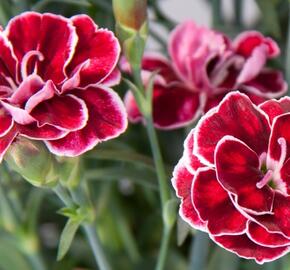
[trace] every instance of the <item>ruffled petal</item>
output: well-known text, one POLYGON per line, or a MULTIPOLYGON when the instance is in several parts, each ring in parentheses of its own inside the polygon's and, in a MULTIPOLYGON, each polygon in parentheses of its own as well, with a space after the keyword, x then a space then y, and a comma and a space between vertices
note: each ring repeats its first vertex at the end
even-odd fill
POLYGON ((263 44, 266 45, 267 49, 267 57, 275 57, 279 55, 280 54, 280 50, 276 42, 272 39, 271 38, 265 37, 259 32, 255 31, 246 31, 237 36, 233 43, 235 50, 238 54, 242 55, 247 58, 251 56, 253 52, 254 49, 263 44))
POLYGON ((288 158, 286 162, 283 165, 280 171, 280 178, 279 182, 276 182, 277 187, 280 191, 284 191, 284 193, 290 195, 290 158, 288 158))
POLYGON ((41 140, 54 140, 62 138, 68 134, 68 131, 59 129, 53 126, 49 125, 44 125, 40 127, 35 123, 31 123, 33 124, 25 125, 17 125, 17 129, 21 135, 30 139, 41 140))
POLYGON ((9 147, 16 137, 17 137, 18 133, 16 129, 17 128, 11 128, 8 133, 7 132, 4 136, 0 137, 0 162, 1 162, 5 154, 9 147))
POLYGON ((235 199, 238 205, 250 212, 260 215, 272 211, 274 196, 274 192, 270 189, 266 183, 263 187, 258 187, 258 183, 262 180, 264 176, 259 169, 260 164, 259 159, 256 153, 241 141, 231 136, 226 136, 218 142, 215 152, 215 162, 218 180, 227 191, 235 195, 235 199))
MULTIPOLYGON (((77 40, 77 35, 71 21, 61 16, 48 13, 42 14, 31 12, 26 12, 13 18, 9 23, 5 31, 13 46, 14 51, 19 61, 22 61, 27 53, 31 51, 40 52, 43 57, 44 58, 37 62, 37 71, 44 80, 52 79, 55 83, 59 83, 65 79, 64 69, 73 55, 77 40)), ((26 67, 28 75, 34 71, 35 62, 26 67)), ((22 79, 24 79, 25 74, 22 74, 22 79)), ((21 63, 24 65, 27 63, 21 63)))
POLYGON ((223 188, 216 179, 216 175, 214 170, 209 168, 205 169, 199 169, 196 173, 192 190, 192 197, 193 203, 196 209, 199 214, 201 219, 207 222, 207 227, 210 234, 218 235, 225 234, 240 234, 246 230, 247 219, 236 209, 231 200, 228 193, 223 188))
POLYGON ((9 103, 5 101, 0 101, 1 104, 5 109, 12 117, 15 122, 19 124, 24 125, 30 124, 37 121, 36 120, 35 118, 34 118, 25 110, 9 103))
POLYGON ((277 163, 280 163, 286 160, 290 157, 290 113, 286 113, 275 118, 273 122, 272 127, 269 146, 267 165, 273 169, 280 165, 277 163), (281 139, 285 141, 286 145, 281 144, 281 139), (284 160, 281 160, 282 156, 284 160))
POLYGON ((11 129, 12 128, 14 123, 13 118, 3 109, 5 108, 0 108, 0 137, 2 137, 6 135, 11 129))
POLYGON ((17 64, 17 60, 13 52, 12 46, 3 32, 0 32, 0 49, 1 53, 0 58, 0 71, 1 69, 0 75, 0 79, 1 85, 6 85, 10 86, 10 84, 7 80, 7 78, 11 80, 15 84, 17 81, 16 68, 17 64))
MULTIPOLYGON (((165 86, 159 84, 155 84, 153 91, 153 119, 155 127, 162 129, 172 129, 181 127, 187 125, 195 120, 199 116, 201 112, 200 107, 199 94, 191 91, 186 88, 180 84, 173 84, 165 86)), ((135 100, 131 92, 127 92, 125 99, 125 103, 128 114, 130 120, 134 123, 138 122, 143 119, 138 108, 135 100)))
POLYGON ((286 96, 278 100, 270 100, 266 101, 258 107, 260 107, 268 116, 271 124, 273 122, 274 118, 282 114, 284 114, 290 112, 290 98, 286 96))
MULTIPOLYGON (((200 64, 199 69, 200 71, 204 72, 209 59, 213 59, 217 54, 222 54, 228 45, 223 35, 204 27, 197 27, 193 21, 187 21, 176 27, 171 33, 168 50, 172 60, 173 60, 173 65, 177 73, 184 81, 188 81, 198 86, 201 82, 196 81, 202 78, 195 73, 197 71, 191 68, 198 66, 194 63, 198 59, 200 64)), ((204 80, 204 73, 202 77, 204 80)))
POLYGON ((26 78, 19 86, 9 99, 9 103, 20 105, 18 106, 23 106, 23 105, 30 97, 36 93, 43 87, 45 83, 44 82, 38 75, 34 74, 26 78))
POLYGON ((257 244, 250 240, 246 234, 241 235, 231 235, 217 236, 213 236, 213 240, 218 244, 229 251, 234 253, 243 258, 250 259, 255 259, 256 263, 262 264, 266 262, 274 261, 289 252, 289 246, 283 247, 278 247, 274 248, 262 246, 257 244))
POLYGON ((53 126, 59 129, 70 131, 74 131, 82 129, 86 125, 88 118, 88 111, 85 103, 83 100, 72 95, 67 95, 65 96, 55 96, 52 98, 41 103, 32 110, 30 114, 38 121, 38 126, 42 126, 48 124, 53 126))
POLYGON ((179 79, 177 76, 168 59, 161 55, 156 53, 146 53, 142 59, 142 69, 151 72, 158 71, 158 75, 162 76, 166 82, 179 81, 179 79))
POLYGON ((253 219, 267 229, 267 231, 275 233, 280 233, 284 236, 290 239, 290 207, 289 209, 290 202, 290 198, 289 196, 285 196, 278 192, 276 192, 273 207, 273 214, 269 215, 256 216, 252 216, 253 219))
POLYGON ((253 241, 259 245, 270 247, 289 246, 290 246, 290 239, 288 239, 281 234, 277 233, 272 233, 268 232, 265 228, 254 222, 249 222, 248 228, 248 232, 247 233, 249 238, 253 241))
POLYGON ((89 118, 86 126, 82 129, 78 131, 72 132, 62 139, 53 141, 47 141, 46 143, 51 152, 57 155, 68 156, 77 156, 91 149, 99 143, 99 142, 108 140, 116 137, 125 131, 127 124, 127 119, 125 109, 122 102, 117 94, 109 88, 103 87, 91 87, 79 92, 75 94, 81 99, 84 100, 87 106, 89 114, 89 118))
POLYGON ((219 140, 226 135, 231 135, 239 139, 244 142, 259 155, 267 151, 270 132, 269 124, 265 115, 254 105, 252 103, 248 97, 238 92, 232 92, 225 97, 218 107, 212 109, 201 119, 196 127, 195 136, 195 144, 194 151, 203 162, 214 164, 214 154, 215 148, 219 140))
POLYGON ((191 196, 191 188, 193 181, 193 175, 188 171, 184 165, 184 161, 185 160, 181 159, 174 169, 173 173, 172 184, 176 192, 176 195, 181 199, 181 203, 179 211, 180 216, 192 226, 197 229, 205 231, 205 227, 206 223, 201 220, 192 203, 191 196))
POLYGON ((84 87, 89 85, 98 83, 106 79, 114 69, 118 60, 120 52, 120 47, 118 41, 112 32, 105 29, 98 29, 92 19, 86 15, 78 15, 71 18, 76 29, 76 31, 79 39, 76 48, 74 56, 67 69, 68 74, 80 73, 80 87, 84 87), (85 61, 87 65, 82 65, 85 61))
POLYGON ((237 84, 242 84, 254 79, 261 71, 263 68, 266 62, 267 58, 267 49, 266 45, 263 44, 253 49, 253 51, 251 55, 246 61, 237 79, 237 84))
POLYGON ((267 69, 263 69, 257 76, 251 80, 246 82, 243 86, 243 90, 244 89, 253 94, 261 96, 265 98, 274 98, 282 96, 287 90, 288 86, 284 79, 282 72, 274 70, 267 69))
POLYGON ((184 163, 187 169, 188 170, 192 173, 193 173, 199 168, 204 166, 198 158, 193 152, 194 142, 194 129, 192 129, 190 133, 188 135, 184 142, 184 151, 183 155, 184 159, 184 163))

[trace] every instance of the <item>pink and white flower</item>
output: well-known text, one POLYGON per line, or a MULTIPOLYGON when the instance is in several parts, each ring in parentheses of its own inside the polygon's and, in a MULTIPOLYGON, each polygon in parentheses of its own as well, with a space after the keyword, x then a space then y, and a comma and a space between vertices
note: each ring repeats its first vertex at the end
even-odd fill
POLYGON ((115 68, 119 57, 120 49, 118 41, 112 32, 99 28, 87 15, 79 15, 68 19, 64 17, 48 13, 42 14, 31 12, 26 12, 12 19, 4 30, 0 32, 0 115, 1 119, 0 130, 0 159, 2 159, 10 144, 20 135, 35 140, 43 140, 51 152, 58 155, 71 156, 79 155, 92 148, 98 143, 116 137, 126 129, 127 123, 125 109, 119 97, 110 87, 118 83, 120 79, 120 73, 115 68))
POLYGON ((181 217, 193 227, 208 233, 212 240, 224 248, 244 258, 255 259, 258 263, 262 263, 274 260, 289 252, 290 248, 290 108, 290 98, 286 97, 279 100, 270 100, 258 106, 254 105, 246 95, 239 92, 233 92, 226 95, 220 104, 206 113, 200 120, 195 129, 190 132, 184 144, 184 153, 174 170, 172 182, 177 195, 181 199, 180 212, 181 217))
MULTIPOLYGON (((146 84, 149 74, 155 71, 159 71, 154 84, 153 109, 153 115, 155 126, 162 129, 171 129, 184 126, 194 121, 205 112, 217 105, 228 92, 237 89, 248 95, 255 104, 259 104, 267 99, 280 97, 287 91, 287 85, 281 72, 276 70, 265 67, 268 59, 277 57, 280 51, 275 41, 255 31, 247 31, 240 34, 236 39, 232 41, 222 33, 203 27, 198 26, 190 20, 177 26, 171 33, 168 46, 169 59, 158 54, 145 54, 142 65, 144 83, 146 84)), ((134 99, 133 94, 129 91, 126 96, 125 103, 129 118, 133 122, 141 122, 143 118, 134 99)), ((128 64, 122 62, 122 69, 129 73, 128 64)))

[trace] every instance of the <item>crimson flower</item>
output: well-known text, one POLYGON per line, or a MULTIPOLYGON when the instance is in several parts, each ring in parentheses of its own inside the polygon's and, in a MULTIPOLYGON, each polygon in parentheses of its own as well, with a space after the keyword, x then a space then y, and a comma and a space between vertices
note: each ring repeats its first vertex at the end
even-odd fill
POLYGON ((43 14, 32 12, 26 12, 12 19, 4 30, 0 32, 0 143, 0 159, 2 159, 10 144, 20 135, 35 140, 43 140, 51 152, 58 155, 75 156, 93 148, 97 143, 117 136, 125 130, 127 123, 125 109, 119 97, 110 87, 118 83, 120 79, 120 74, 115 68, 120 52, 119 43, 111 31, 99 28, 87 15, 78 15, 69 19, 49 13, 43 14))
POLYGON ((254 105, 247 96, 239 92, 232 92, 227 95, 218 106, 210 110, 201 118, 196 127, 190 133, 184 143, 184 153, 174 170, 172 182, 177 195, 181 199, 180 216, 192 226, 208 233, 211 239, 224 248, 244 258, 255 259, 258 263, 262 263, 274 260, 289 252, 290 248, 290 98, 286 97, 276 100, 270 100, 258 106, 254 105))
MULTIPOLYGON (((196 26, 191 20, 178 26, 171 32, 168 48, 170 60, 158 54, 148 54, 144 56, 142 66, 145 85, 150 72, 158 70, 159 74, 156 78, 154 86, 153 107, 153 115, 155 126, 161 129, 171 129, 184 126, 194 121, 202 114, 218 104, 228 92, 237 89, 247 94, 256 105, 268 99, 279 97, 288 89, 281 72, 265 67, 267 60, 278 56, 280 52, 278 46, 275 41, 255 31, 247 31, 239 35, 236 39, 232 41, 222 33, 203 27, 196 26)), ((134 99, 133 94, 129 91, 126 96, 125 103, 129 118, 133 122, 141 122, 143 118, 134 99)), ((122 67, 125 71, 129 71, 128 64, 122 62, 122 67)))

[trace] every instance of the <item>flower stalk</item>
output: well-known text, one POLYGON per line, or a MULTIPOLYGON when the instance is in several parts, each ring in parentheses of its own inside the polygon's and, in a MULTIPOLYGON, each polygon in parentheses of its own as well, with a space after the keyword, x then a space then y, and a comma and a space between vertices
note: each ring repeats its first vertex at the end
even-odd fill
MULTIPOLYGON (((107 260, 96 231, 94 219, 90 217, 81 224, 84 232, 87 238, 94 255, 95 260, 100 270, 112 270, 107 260)), ((86 208, 91 204, 87 202, 83 192, 80 186, 74 188, 70 190, 70 195, 65 188, 58 184, 53 190, 62 202, 68 207, 73 207, 77 204, 82 208, 86 208)), ((88 212, 92 209, 89 209, 88 212)))

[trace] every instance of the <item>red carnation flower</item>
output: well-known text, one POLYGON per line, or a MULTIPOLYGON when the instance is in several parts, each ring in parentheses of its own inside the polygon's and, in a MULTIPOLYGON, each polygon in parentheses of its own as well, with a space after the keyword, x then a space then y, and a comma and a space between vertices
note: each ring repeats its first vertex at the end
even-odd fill
MULTIPOLYGON (((160 71, 154 83, 153 110, 153 115, 155 126, 162 129, 171 129, 184 126, 194 121, 202 114, 218 104, 228 92, 237 89, 247 94, 256 105, 268 99, 279 97, 288 89, 281 72, 265 67, 267 60, 278 56, 280 52, 278 46, 275 41, 255 31, 248 31, 240 34, 233 42, 223 34, 204 27, 196 26, 193 22, 189 21, 176 27, 171 34, 168 49, 171 60, 157 54, 146 54, 142 64, 144 84, 146 84, 148 76, 152 71, 160 71)), ((126 95, 125 102, 129 118, 133 122, 138 122, 144 120, 130 91, 126 95)), ((128 64, 122 62, 122 68, 129 73, 128 64)))
POLYGON ((286 97, 279 100, 270 100, 258 106, 254 105, 247 96, 238 92, 234 92, 227 95, 218 107, 213 108, 203 116, 196 127, 188 136, 185 142, 183 156, 174 170, 172 182, 177 194, 181 198, 180 215, 193 227, 207 232, 213 241, 228 250, 235 253, 244 258, 255 259, 258 263, 262 263, 274 260, 289 252, 290 248, 290 98, 286 97))
POLYGON ((11 20, 5 30, 0 32, 0 110, 1 114, 0 137, 0 160, 2 158, 9 146, 17 136, 23 136, 36 140, 43 140, 46 144, 50 151, 58 155, 75 156, 93 148, 97 143, 117 136, 125 130, 127 123, 125 110, 121 101, 117 94, 109 87, 119 82, 120 74, 115 68, 120 52, 119 44, 113 33, 105 29, 99 29, 88 16, 84 15, 75 16, 69 19, 53 14, 40 14, 32 12, 28 12, 16 17, 11 20))

